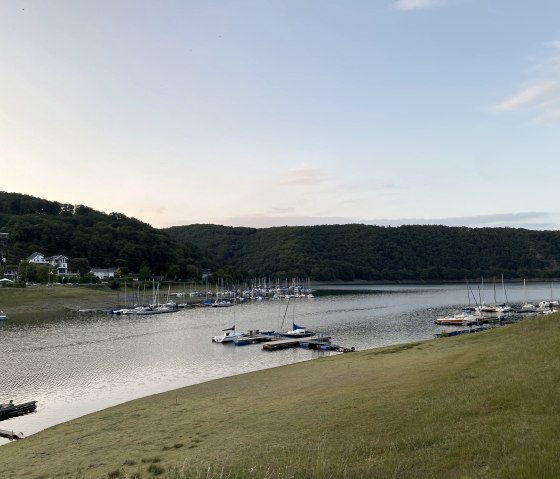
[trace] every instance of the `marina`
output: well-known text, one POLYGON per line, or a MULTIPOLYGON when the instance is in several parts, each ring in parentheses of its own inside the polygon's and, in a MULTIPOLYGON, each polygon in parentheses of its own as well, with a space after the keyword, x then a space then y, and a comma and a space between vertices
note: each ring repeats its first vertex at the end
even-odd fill
MULTIPOLYGON (((262 348, 273 341, 263 339, 263 332, 284 331, 293 326, 291 315, 287 316, 291 327, 282 326, 286 308, 286 299, 249 300, 229 308, 182 308, 172 314, 146 315, 123 314, 117 315, 92 311, 84 314, 69 310, 62 314, 42 315, 39 321, 35 315, 0 322, 0 346, 4 356, 11 359, 0 364, 0 403, 12 399, 18 404, 37 400, 36 413, 13 418, 3 422, 3 430, 22 432, 27 436, 59 423, 133 399, 219 378, 304 361, 315 360, 353 350, 362 350, 434 338, 436 334, 451 336, 456 331, 468 331, 470 326, 434 325, 434 318, 457 315, 467 303, 464 284, 438 285, 344 285, 316 286, 313 297, 297 300, 295 322, 331 338, 331 343, 317 344, 304 338, 285 338, 281 340, 298 339, 297 346, 266 351, 262 348), (218 332, 231 327, 234 313, 236 330, 253 333, 247 345, 221 344, 210 341, 218 332)), ((537 305, 544 300, 550 301, 550 283, 528 283, 525 290, 521 283, 508 285, 509 304, 523 305, 525 300, 537 305)), ((0 444, 9 442, 3 437, 0 444)))

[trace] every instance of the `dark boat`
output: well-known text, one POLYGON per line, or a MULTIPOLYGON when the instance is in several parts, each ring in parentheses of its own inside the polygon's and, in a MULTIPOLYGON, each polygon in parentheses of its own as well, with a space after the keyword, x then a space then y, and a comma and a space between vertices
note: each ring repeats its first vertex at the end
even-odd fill
POLYGON ((302 326, 298 326, 297 324, 293 323, 293 327, 291 331, 283 332, 279 332, 278 335, 289 338, 304 338, 313 336, 316 334, 315 332, 306 330, 306 328, 302 326))
POLYGON ((0 404, 0 421, 24 415, 35 412, 36 406, 37 401, 32 401, 24 403, 19 404, 15 405, 11 400, 8 404, 0 404))

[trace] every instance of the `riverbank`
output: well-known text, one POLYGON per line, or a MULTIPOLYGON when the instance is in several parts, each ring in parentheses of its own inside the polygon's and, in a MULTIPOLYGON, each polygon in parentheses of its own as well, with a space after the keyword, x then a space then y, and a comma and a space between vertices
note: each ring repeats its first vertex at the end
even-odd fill
MULTIPOLYGON (((36 315, 49 315, 54 312, 87 310, 92 309, 107 309, 124 307, 125 303, 130 304, 134 303, 134 293, 129 290, 127 299, 123 286, 118 290, 112 290, 105 284, 79 285, 63 284, 55 284, 49 286, 43 285, 29 286, 25 288, 7 287, 0 287, 0 308, 12 319, 27 317, 31 314, 36 315)), ((191 302, 200 302, 200 298, 183 297, 180 301, 191 302)), ((171 291, 175 293, 183 290, 182 285, 175 285, 171 291)), ((149 294, 151 300, 151 290, 149 294)))
POLYGON ((221 477, 405 477, 556 477, 560 464, 560 406, 558 399, 560 379, 560 318, 558 314, 534 318, 483 333, 418 342, 343 355, 230 377, 136 400, 47 429, 24 440, 1 447, 0 470, 8 477, 75 477, 86 478, 117 477, 221 477))
POLYGON ((60 311, 117 306, 123 297, 123 293, 112 290, 105 285, 76 286, 70 285, 53 285, 49 286, 41 285, 39 286, 30 286, 25 288, 7 287, 0 288, 0 308, 12 319, 38 313, 50 313, 60 311))

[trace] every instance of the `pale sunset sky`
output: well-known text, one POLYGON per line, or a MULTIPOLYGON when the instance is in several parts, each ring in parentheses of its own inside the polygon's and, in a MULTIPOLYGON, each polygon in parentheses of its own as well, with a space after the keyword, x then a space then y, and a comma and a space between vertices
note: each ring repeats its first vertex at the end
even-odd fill
POLYGON ((120 212, 158 227, 202 223, 257 227, 355 223, 387 225, 432 224, 559 229, 560 209, 556 193, 560 176, 560 2, 549 0, 176 0, 1 0, 0 5, 0 191, 22 193, 58 202, 85 205, 104 212, 120 212))

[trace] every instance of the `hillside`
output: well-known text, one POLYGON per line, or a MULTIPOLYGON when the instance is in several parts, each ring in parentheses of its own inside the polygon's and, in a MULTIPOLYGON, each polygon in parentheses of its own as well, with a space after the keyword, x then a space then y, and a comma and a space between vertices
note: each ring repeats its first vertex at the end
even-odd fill
POLYGON ((538 231, 509 228, 477 228, 434 226, 416 226, 384 227, 353 224, 341 225, 296 227, 279 227, 263 229, 229 227, 213 225, 194 225, 170 228, 166 230, 174 240, 195 245, 218 264, 228 266, 242 277, 309 277, 317 281, 345 280, 462 280, 466 278, 495 277, 517 278, 530 277, 546 278, 560 277, 560 231, 538 231))
POLYGON ((9 239, 5 253, 8 264, 17 264, 31 254, 38 251, 48 256, 62 253, 69 258, 86 258, 91 266, 106 267, 115 266, 117 261, 132 272, 138 272, 143 265, 148 266, 153 274, 164 275, 172 268, 178 276, 186 277, 189 265, 197 271, 201 265, 202 257, 195 247, 185 242, 180 245, 172 240, 168 234, 136 219, 117 213, 105 214, 83 205, 64 204, 20 194, 0 192, 0 231, 9 233, 9 239))
POLYGON ((119 213, 105 214, 83 205, 64 204, 19 194, 0 192, 0 232, 10 233, 6 252, 7 264, 15 265, 36 251, 46 255, 63 254, 70 258, 86 258, 92 267, 124 266, 131 272, 138 273, 144 265, 153 274, 179 280, 199 280, 202 268, 213 271, 213 280, 240 281, 250 278, 309 278, 316 281, 353 280, 386 281, 431 281, 477 279, 481 277, 514 279, 527 278, 560 278, 560 232, 505 228, 476 228, 416 225, 396 227, 367 226, 359 224, 297 227, 250 228, 200 224, 159 229, 119 213))

